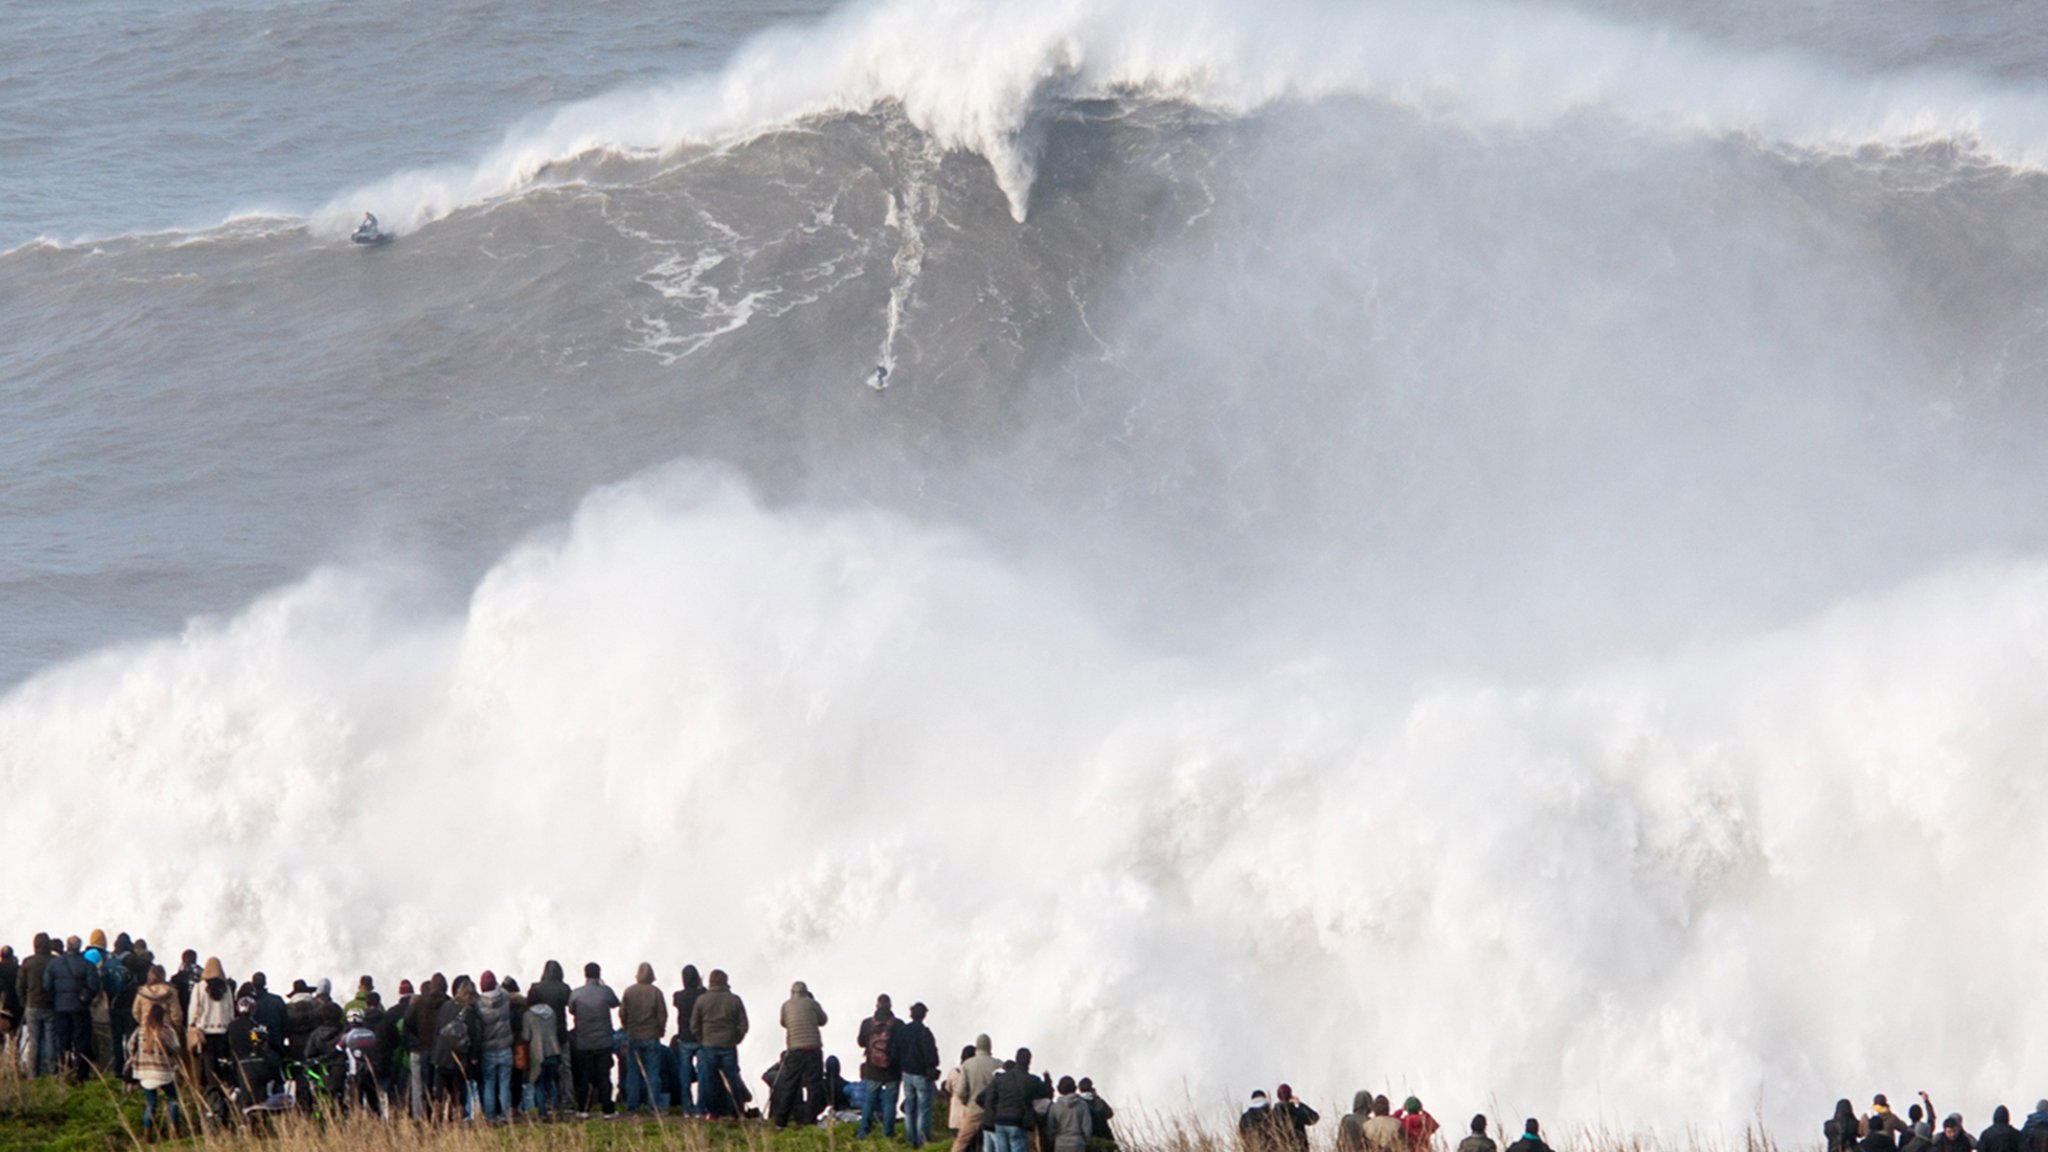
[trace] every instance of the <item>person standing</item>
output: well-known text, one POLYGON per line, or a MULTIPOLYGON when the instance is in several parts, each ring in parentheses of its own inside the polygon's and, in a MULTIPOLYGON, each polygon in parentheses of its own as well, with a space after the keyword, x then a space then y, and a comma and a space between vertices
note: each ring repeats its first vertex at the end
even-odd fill
POLYGON ((1362 1126, 1366 1147, 1372 1152, 1398 1152, 1403 1146, 1403 1136, 1400 1122, 1392 1116, 1390 1103, 1386 1095, 1377 1095, 1373 1102, 1373 1116, 1362 1126))
POLYGON ((1052 1144, 1051 1152, 1085 1152, 1088 1140, 1093 1133, 1092 1116, 1087 1102, 1078 1095, 1076 1083, 1071 1076, 1064 1076, 1059 1081, 1056 1096, 1047 1113, 1047 1128, 1052 1144))
POLYGON ((98 969, 83 956, 80 939, 75 935, 67 938, 64 952, 53 959, 42 975, 42 981, 51 998, 53 1012, 57 1022, 55 1050, 59 1068, 69 1072, 75 1080, 83 1082, 91 1062, 93 1035, 91 1007, 98 990, 98 969))
POLYGON ((479 978, 476 1009, 479 1022, 480 1042, 481 1116, 487 1123, 510 1120, 515 1102, 512 1090, 513 1050, 515 1036, 510 993, 500 985, 492 971, 486 969, 479 978))
POLYGON ((21 964, 16 983, 18 996, 23 1006, 24 1049, 22 1055, 24 1070, 32 1077, 48 1076, 55 1069, 57 1058, 57 1034, 52 995, 43 977, 56 955, 53 941, 48 934, 39 932, 34 938, 30 957, 21 964))
POLYGON ((1470 1122, 1470 1133, 1462 1139, 1457 1147, 1456 1152, 1497 1152, 1496 1142, 1486 1135, 1487 1121, 1483 1114, 1475 1114, 1470 1122))
POLYGON ((160 1092, 168 1101, 168 1120, 163 1129, 174 1132, 180 1119, 176 1083, 181 1048, 178 1033, 167 1010, 172 995, 166 982, 162 996, 146 1000, 138 998, 137 1003, 144 1006, 142 1019, 128 1041, 128 1058, 136 1081, 142 1089, 144 1098, 142 1132, 145 1143, 157 1135, 156 1116, 160 1092))
POLYGON ((625 1110, 629 1113, 637 1112, 645 1104, 651 1111, 667 1107, 661 1091, 662 1037, 666 1031, 668 1004, 662 991, 655 983, 655 971, 649 962, 641 962, 637 969, 634 982, 621 999, 620 1021, 627 1038, 626 1061, 621 1076, 625 1110))
POLYGON ((927 1006, 920 1002, 912 1004, 909 1021, 899 1024, 891 1044, 890 1058, 901 1076, 904 1113, 908 1140, 912 1148, 922 1148, 931 1138, 934 1086, 939 1070, 939 1056, 936 1039, 924 1022, 928 1013, 927 1006))
POLYGON ((1409 1152, 1428 1152, 1434 1135, 1439 1130, 1439 1124, 1423 1107, 1418 1097, 1409 1096, 1404 1103, 1400 1121, 1409 1152))
POLYGON ((560 1087, 563 1047, 554 1004, 547 1001, 534 999, 530 991, 522 1034, 528 1046, 528 1062, 527 1077, 531 1091, 531 1110, 537 1110, 541 1115, 552 1118, 560 1111, 562 1103, 560 1087))
POLYGON ((1314 1109, 1297 1099, 1290 1085, 1282 1083, 1276 1088, 1275 1119, 1282 1122, 1278 1128, 1286 1138, 1287 1146, 1295 1152, 1307 1152, 1309 1142, 1307 1129, 1319 1122, 1320 1116, 1314 1109))
POLYGON ((430 1097, 431 1111, 436 1120, 452 1121, 466 1118, 473 1114, 470 1086, 471 1072, 476 1068, 481 1028, 476 1008, 477 994, 474 985, 466 976, 458 976, 450 995, 437 1006, 432 1035, 432 1072, 430 1097))
POLYGON ((785 1031, 785 1047, 771 1094, 771 1119, 777 1129, 786 1128, 793 1118, 804 1124, 814 1123, 829 1105, 822 1052, 822 1028, 830 1021, 827 1013, 802 980, 792 983, 790 998, 780 1007, 779 1024, 785 1031))
POLYGON ((528 988, 529 1012, 535 1003, 546 1003, 552 1007, 558 1032, 558 1047, 563 1057, 558 1063, 557 1095, 573 1109, 575 1101, 573 1090, 573 1062, 571 1058, 569 1000, 572 990, 564 978, 563 968, 558 961, 550 959, 544 965, 542 977, 528 988))
POLYGON ((189 992, 185 1016, 189 1030, 188 1037, 196 1042, 202 1082, 228 1083, 235 1063, 230 1041, 230 1027, 237 1013, 233 982, 228 979, 218 957, 210 957, 189 992))
POLYGON ((890 996, 883 994, 877 997, 875 1013, 861 1022, 856 1038, 864 1056, 860 1071, 865 1091, 861 1117, 855 1133, 855 1140, 868 1138, 878 1109, 882 1117, 885 1138, 893 1139, 895 1134, 896 1104, 901 1085, 901 1071, 893 1062, 891 1047, 899 1021, 894 1017, 890 996))
POLYGON ((675 1012, 676 1033, 673 1041, 678 1067, 680 1103, 687 1115, 700 1116, 705 1112, 697 1088, 697 1058, 702 1045, 691 1023, 695 1002, 704 993, 703 980, 694 965, 686 964, 680 971, 681 987, 673 996, 675 1012))
POLYGON ((1104 1142, 1115 1147, 1118 1143, 1110 1123, 1116 1114, 1114 1108, 1096 1092, 1092 1079, 1084 1077, 1078 1082, 1079 1095, 1088 1103, 1092 1124, 1090 1140, 1104 1142))
POLYGON ((1532 1117, 1525 1120, 1524 1134, 1515 1142, 1509 1146, 1508 1152, 1553 1152, 1542 1138, 1539 1121, 1532 1117))
POLYGON ((600 964, 591 961, 584 966, 585 982, 570 995, 568 1007, 572 1019, 571 1054, 576 1110, 583 1113, 601 1111, 608 1116, 614 1113, 611 1073, 615 1041, 612 1013, 620 1004, 617 994, 602 981, 600 964))
POLYGON ((994 1076, 982 1097, 984 1131, 992 1133, 987 1143, 992 1152, 1027 1152, 1029 1131, 1037 1124, 1037 1101, 1051 1098, 1051 1088, 1030 1071, 1032 1055, 1028 1048, 1019 1048, 1013 1060, 994 1076))
POLYGON ((700 1098, 707 1115, 739 1117, 749 1097, 737 1059, 737 1048, 750 1030, 743 1000, 730 990, 728 976, 723 970, 715 969, 709 974, 708 987, 692 1008, 692 1030, 699 1038, 702 1046, 698 1055, 700 1098))
POLYGON ((979 1034, 970 1054, 963 1058, 953 1094, 961 1116, 954 1125, 955 1136, 951 1152, 976 1152, 983 1144, 982 1134, 987 1126, 983 1101, 1000 1067, 992 1054, 992 1040, 987 1034, 979 1034))

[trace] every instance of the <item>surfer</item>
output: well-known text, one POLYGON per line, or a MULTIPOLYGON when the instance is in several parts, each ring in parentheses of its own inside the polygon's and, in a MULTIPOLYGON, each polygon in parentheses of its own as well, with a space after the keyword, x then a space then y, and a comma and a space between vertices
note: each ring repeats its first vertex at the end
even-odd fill
POLYGON ((878 391, 883 390, 887 387, 887 378, 889 370, 886 365, 878 365, 875 371, 875 377, 870 386, 878 391))
POLYGON ((352 235, 351 240, 357 244, 375 244, 380 243, 387 238, 381 231, 379 224, 373 213, 366 212, 362 221, 352 235))

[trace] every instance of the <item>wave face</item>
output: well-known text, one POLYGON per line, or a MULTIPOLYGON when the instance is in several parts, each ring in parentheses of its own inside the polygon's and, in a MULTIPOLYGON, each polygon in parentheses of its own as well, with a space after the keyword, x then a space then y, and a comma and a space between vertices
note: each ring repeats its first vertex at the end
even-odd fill
MULTIPOLYGON (((1343 16, 1325 37, 1305 5, 1256 24, 1215 6, 1173 16, 1078 3, 1035 6, 870 5, 757 41, 713 80, 703 138, 662 120, 615 148, 546 127, 447 182, 423 169, 370 187, 419 191, 400 242, 366 253, 331 241, 326 214, 0 255, 0 368, 5 697, 0 699, 0 837, 17 856, 6 939, 90 919, 277 972, 535 971, 545 958, 726 966, 762 1019, 794 977, 849 1019, 877 989, 927 1001, 946 1044, 985 1030, 1152 1107, 1225 1110, 1239 1091, 1285 1079, 1333 1107, 1361 1084, 1459 1109, 1613 1124, 1804 1124, 1842 1094, 1927 1083, 1974 1117, 2048 1074, 2021 895, 2038 888, 2048 609, 2042 260, 2048 179, 1944 121, 1866 140, 1870 112, 2008 84, 2000 69, 1872 79, 1837 139, 1807 96, 1854 87, 1828 66, 1663 36, 1663 56, 1636 61, 1642 27, 1526 5, 1406 16, 1407 45, 1523 50, 1417 98, 1432 57, 1395 53, 1343 16), (833 68, 915 16, 959 36, 957 57, 912 40, 851 88, 833 68), (989 67, 977 44, 1070 47, 1071 68, 989 67)), ((573 112, 613 130, 630 93, 573 112)))

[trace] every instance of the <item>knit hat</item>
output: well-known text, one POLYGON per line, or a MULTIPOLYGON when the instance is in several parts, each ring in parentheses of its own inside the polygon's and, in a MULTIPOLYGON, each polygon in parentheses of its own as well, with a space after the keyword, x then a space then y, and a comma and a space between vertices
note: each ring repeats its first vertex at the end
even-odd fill
POLYGON ((107 938, 103 929, 95 929, 90 933, 87 946, 105 951, 107 945, 107 938))
POLYGON ((331 981, 327 978, 322 977, 318 982, 315 989, 318 995, 324 998, 330 998, 332 991, 331 981))
POLYGON ((1267 1094, 1262 1090, 1255 1090, 1251 1095, 1249 1101, 1249 1106, 1254 1109, 1264 1108, 1268 1106, 1267 1094))
POLYGON ((1278 1086, 1275 1094, 1277 1098, 1282 1101, 1290 1101, 1293 1097, 1293 1092, 1290 1085, 1283 1083, 1278 1086))
POLYGON ((1403 1111, 1411 1114, 1420 1113, 1422 1110, 1422 1105, 1419 1098, 1410 1095, 1403 1103, 1403 1111))
POLYGON ((409 996, 414 994, 414 986, 409 979, 401 979, 398 988, 400 996, 409 996))
POLYGON ((493 972, 486 969, 481 975, 479 981, 480 990, 488 993, 497 989, 497 980, 493 972))

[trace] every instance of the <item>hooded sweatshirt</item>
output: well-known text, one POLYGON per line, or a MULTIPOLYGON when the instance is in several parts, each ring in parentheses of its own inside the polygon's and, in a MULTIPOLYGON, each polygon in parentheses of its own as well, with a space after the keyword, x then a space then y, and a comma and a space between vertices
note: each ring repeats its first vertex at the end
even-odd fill
POLYGON ((650 963, 642 962, 637 969, 634 984, 628 988, 621 998, 620 1022, 630 1041, 659 1041, 666 1031, 668 1005, 663 993, 654 983, 655 973, 650 963))
POLYGON ((567 1007, 572 991, 564 979, 562 967, 557 961, 550 960, 545 963, 542 977, 527 989, 528 1004, 546 1003, 553 1008, 560 1044, 567 1046, 570 1022, 567 1007))
POLYGON ((218 957, 208 959, 198 981, 192 985, 186 1016, 190 1026, 210 1035, 225 1035, 236 1013, 233 989, 226 977, 218 957))
POLYGON ((1070 1092, 1056 1097, 1047 1113, 1047 1127, 1053 1139, 1053 1152, 1084 1152, 1088 1139, 1093 1133, 1092 1117, 1087 1101, 1077 1093, 1070 1092))
POLYGON ((1363 1152, 1366 1146, 1364 1125, 1370 1120, 1373 1095, 1369 1090, 1361 1090, 1354 1093, 1351 1110, 1340 1119, 1337 1140, 1338 1152, 1363 1152))
POLYGON ((513 1047, 514 1040, 510 994, 501 986, 494 986, 490 991, 478 993, 476 1008, 481 1034, 481 1050, 485 1052, 507 1051, 513 1047))
POLYGON ((983 1111, 979 1102, 994 1079, 1000 1064, 991 1055, 991 1039, 986 1033, 976 1036, 974 1055, 962 1063, 953 1098, 964 1108, 964 1119, 979 1119, 983 1111))
POLYGON ((688 964, 682 971, 682 986, 672 997, 675 1009, 676 1039, 685 1044, 696 1044, 700 1043, 691 1023, 692 1013, 696 1000, 703 994, 704 988, 702 980, 694 966, 688 964))
POLYGON ((790 998, 781 1006, 779 1020, 786 1033, 785 1048, 791 1050, 822 1050, 821 1028, 829 1022, 827 1013, 809 991, 804 981, 797 981, 792 985, 790 998))

